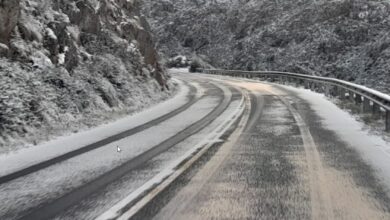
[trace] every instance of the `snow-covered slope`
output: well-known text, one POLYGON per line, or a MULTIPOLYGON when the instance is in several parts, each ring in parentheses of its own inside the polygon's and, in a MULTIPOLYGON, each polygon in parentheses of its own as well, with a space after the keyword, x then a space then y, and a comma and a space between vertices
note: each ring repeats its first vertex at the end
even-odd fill
POLYGON ((137 111, 169 97, 173 93, 172 84, 168 81, 169 77, 159 63, 147 22, 140 13, 139 0, 0 0, 0 153, 12 148, 30 143, 36 143, 54 136, 94 126, 132 112, 137 111))
POLYGON ((202 57, 218 68, 250 70, 276 70, 330 76, 355 82, 390 93, 390 36, 390 2, 386 0, 281 0, 277 1, 267 0, 146 0, 143 7, 158 41, 158 48, 169 57, 179 54, 190 56, 194 53, 202 57))

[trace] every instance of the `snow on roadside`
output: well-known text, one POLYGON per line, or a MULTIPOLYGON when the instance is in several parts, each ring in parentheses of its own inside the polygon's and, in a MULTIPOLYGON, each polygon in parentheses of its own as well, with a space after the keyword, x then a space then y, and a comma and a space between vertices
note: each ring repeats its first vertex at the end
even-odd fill
MULTIPOLYGON (((248 81, 249 82, 266 84, 271 85, 275 88, 279 87, 296 93, 301 98, 309 102, 317 114, 323 119, 323 123, 328 129, 333 131, 346 143, 357 150, 364 160, 371 165, 378 172, 378 176, 386 185, 387 189, 390 194, 390 143, 384 139, 384 137, 377 134, 373 134, 368 130, 366 129, 366 125, 362 122, 357 121, 355 117, 346 111, 341 109, 334 103, 327 99, 324 94, 317 93, 307 89, 267 82, 252 79, 238 78, 226 76, 213 76, 214 78, 218 78, 222 80, 227 79, 248 81)), ((377 92, 377 93, 382 95, 386 98, 384 94, 377 92)), ((283 95, 286 92, 280 91, 283 95)))
POLYGON ((365 128, 365 124, 356 120, 354 117, 347 112, 341 109, 329 100, 322 94, 316 93, 306 89, 277 85, 297 94, 303 99, 308 101, 319 116, 323 118, 322 123, 330 130, 335 131, 338 136, 352 147, 354 147, 367 162, 372 165, 379 174, 378 176, 384 178, 382 179, 390 191, 390 143, 386 142, 383 137, 372 134, 365 128))
POLYGON ((143 131, 75 157, 54 165, 11 182, 1 185, 0 190, 0 196, 2 199, 0 202, 0 217, 7 213, 11 213, 17 215, 25 210, 38 205, 43 202, 53 199, 68 192, 73 189, 82 185, 115 168, 173 136, 210 113, 218 104, 220 97, 212 96, 207 96, 202 98, 186 110, 167 120, 157 125, 143 131), (123 150, 119 154, 117 151, 117 145, 123 150))
MULTIPOLYGON (((181 81, 177 80, 180 90, 174 97, 143 111, 118 120, 114 122, 102 125, 92 129, 57 138, 53 140, 39 145, 28 148, 23 148, 14 152, 6 154, 0 154, 0 174, 1 176, 37 163, 63 154, 74 150, 84 146, 98 141, 121 132, 135 127, 157 118, 174 110, 185 104, 188 100, 187 96, 189 92, 189 88, 181 81)), ((201 95, 202 90, 198 89, 197 97, 201 95)), ((198 88, 200 86, 194 85, 198 88)))

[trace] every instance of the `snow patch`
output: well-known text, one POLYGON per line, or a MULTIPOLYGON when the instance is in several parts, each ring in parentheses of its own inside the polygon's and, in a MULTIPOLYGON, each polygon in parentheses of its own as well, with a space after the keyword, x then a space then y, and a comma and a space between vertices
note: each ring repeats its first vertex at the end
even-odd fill
POLYGON ((57 41, 57 37, 54 32, 51 28, 46 28, 46 33, 48 37, 52 39, 57 41))

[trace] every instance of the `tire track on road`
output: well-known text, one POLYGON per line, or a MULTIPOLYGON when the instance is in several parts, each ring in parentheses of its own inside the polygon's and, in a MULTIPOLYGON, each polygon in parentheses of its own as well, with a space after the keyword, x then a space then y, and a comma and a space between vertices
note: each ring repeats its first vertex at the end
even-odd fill
POLYGON ((11 181, 46 168, 69 159, 88 152, 96 149, 111 143, 130 136, 157 125, 170 118, 171 118, 187 109, 199 100, 202 97, 196 97, 196 88, 193 86, 188 84, 190 87, 189 97, 189 102, 175 110, 169 113, 164 115, 144 124, 140 125, 136 127, 122 132, 99 141, 61 155, 39 163, 33 165, 22 169, 18 171, 0 177, 0 185, 11 181))
POLYGON ((312 219, 335 219, 335 215, 333 211, 333 203, 330 194, 329 190, 326 184, 326 174, 322 164, 320 155, 316 144, 311 134, 309 127, 305 122, 299 113, 291 104, 288 100, 281 95, 274 92, 268 89, 264 89, 278 97, 288 109, 293 116, 299 128, 300 133, 302 138, 306 156, 307 167, 309 175, 310 189, 312 219))
MULTIPOLYGON (((320 155, 316 144, 312 136, 309 128, 297 110, 291 105, 289 101, 280 94, 276 93, 276 92, 266 88, 261 88, 279 98, 282 102, 288 109, 292 115, 299 129, 302 139, 305 151, 310 184, 311 208, 312 219, 335 219, 335 215, 333 211, 333 203, 331 198, 329 189, 326 183, 327 176, 322 164, 320 155)), ((234 77, 231 81, 240 82, 243 80, 234 79, 234 77)))
POLYGON ((34 219, 47 219, 54 216, 63 210, 75 204, 82 199, 97 191, 101 188, 109 184, 122 176, 131 170, 141 165, 145 162, 165 151, 190 136, 196 133, 208 125, 224 111, 225 111, 232 99, 232 87, 228 88, 215 84, 213 84, 223 91, 223 98, 215 109, 203 118, 188 127, 174 136, 168 139, 156 146, 141 154, 109 172, 104 174, 92 181, 81 186, 53 201, 50 201, 37 207, 19 219, 29 220, 34 219))

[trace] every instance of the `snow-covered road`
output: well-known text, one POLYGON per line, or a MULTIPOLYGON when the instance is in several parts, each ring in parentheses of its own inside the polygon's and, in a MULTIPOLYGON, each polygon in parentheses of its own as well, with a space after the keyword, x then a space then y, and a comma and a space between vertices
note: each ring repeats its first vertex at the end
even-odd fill
MULTIPOLYGON (((233 87, 214 82, 208 82, 204 80, 194 80, 189 88, 185 83, 180 83, 182 89, 177 96, 144 112, 129 117, 114 123, 102 126, 93 130, 58 139, 39 146, 18 151, 12 154, 0 155, 0 162, 5 165, 0 168, 0 174, 6 176, 21 169, 23 175, 4 180, 0 186, 0 213, 1 219, 12 219, 22 217, 26 219, 52 217, 60 211, 70 208, 83 197, 79 195, 87 196, 122 176, 145 165, 149 161, 169 152, 169 149, 203 131, 202 129, 211 129, 229 118, 225 116, 221 119, 215 120, 239 107, 242 94, 233 87), (119 133, 127 131, 152 122, 153 124, 120 137, 83 152, 77 154, 72 157, 56 161, 36 170, 34 166, 43 162, 52 160, 82 148, 86 145, 92 145, 119 133), (177 110, 175 115, 165 116, 177 110), (117 152, 118 146, 122 151, 117 152), (28 173, 23 173, 26 169, 28 173)), ((133 183, 138 187, 159 172, 150 170, 147 177, 135 179, 133 183)), ((176 150, 175 156, 164 158, 165 165, 181 156, 176 150)), ((188 144, 182 146, 182 154, 190 150, 188 146, 195 146, 188 144)))
MULTIPOLYGON (((85 146, 93 144, 121 133, 125 133, 134 129, 138 131, 137 127, 147 124, 162 117, 166 119, 164 116, 176 110, 181 110, 181 108, 186 107, 186 103, 191 104, 203 95, 203 90, 196 83, 190 87, 184 85, 182 81, 177 81, 181 89, 175 97, 157 105, 138 113, 108 124, 105 124, 95 128, 77 133, 67 136, 60 137, 34 147, 26 148, 6 154, 0 154, 0 164, 5 164, 0 167, 0 178, 8 174, 25 169, 31 166, 60 156, 80 149, 85 146)), ((153 124, 161 122, 159 121, 153 124)))

